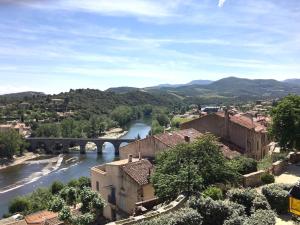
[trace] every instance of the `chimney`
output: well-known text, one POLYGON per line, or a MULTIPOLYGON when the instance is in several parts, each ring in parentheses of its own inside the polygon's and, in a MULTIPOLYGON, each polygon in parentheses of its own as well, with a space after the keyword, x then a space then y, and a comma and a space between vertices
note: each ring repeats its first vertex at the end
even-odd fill
POLYGON ((226 108, 224 109, 225 117, 224 115, 225 121, 225 138, 228 139, 229 139, 229 121, 230 119, 229 112, 228 108, 226 108))
POLYGON ((186 136, 188 135, 184 136, 184 138, 185 142, 190 143, 190 136, 186 136))
POLYGON ((139 152, 139 160, 142 160, 141 152, 139 152))
POLYGON ((128 157, 128 163, 132 162, 132 158, 133 158, 132 154, 129 154, 128 157))

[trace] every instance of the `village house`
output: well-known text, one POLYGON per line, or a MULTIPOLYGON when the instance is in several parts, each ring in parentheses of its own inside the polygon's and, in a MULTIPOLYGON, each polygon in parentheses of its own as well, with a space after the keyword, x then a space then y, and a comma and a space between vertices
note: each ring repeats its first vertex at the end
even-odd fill
POLYGON ((1 124, 0 125, 0 133, 3 132, 7 132, 11 130, 15 130, 16 131, 21 135, 26 136, 30 134, 30 127, 28 127, 24 124, 26 123, 20 123, 16 122, 18 123, 1 124))
POLYGON ((150 181, 150 177, 153 167, 153 166, 149 160, 140 158, 134 158, 130 154, 127 159, 116 161, 102 165, 93 167, 91 169, 91 176, 92 190, 100 194, 107 204, 104 208, 103 213, 104 217, 113 221, 120 218, 129 216, 133 214, 135 210, 135 203, 148 200, 155 198, 154 193, 154 189, 150 181))
MULTIPOLYGON (((130 154, 134 157, 139 157, 140 154, 143 158, 154 159, 156 154, 164 150, 175 146, 182 143, 186 142, 186 137, 188 137, 191 143, 204 134, 190 127, 189 129, 185 129, 176 131, 168 132, 147 137, 143 139, 138 140, 120 148, 120 159, 126 159, 130 154)), ((240 151, 238 147, 232 144, 219 142, 220 149, 225 157, 231 159, 235 157, 240 155, 239 152, 240 151)))
POLYGON ((221 138, 221 141, 224 142, 235 145, 240 149, 239 152, 255 159, 259 160, 263 158, 268 152, 269 148, 268 146, 270 142, 267 135, 267 120, 262 117, 255 118, 250 115, 239 113, 234 114, 227 110, 215 113, 204 116, 182 124, 180 129, 189 129, 193 128, 202 133, 209 132, 221 138))

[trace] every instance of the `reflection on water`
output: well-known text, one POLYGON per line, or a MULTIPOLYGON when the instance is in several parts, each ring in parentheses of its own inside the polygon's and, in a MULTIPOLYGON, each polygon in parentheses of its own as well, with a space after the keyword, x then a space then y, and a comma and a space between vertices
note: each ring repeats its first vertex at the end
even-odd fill
MULTIPOLYGON (((47 163, 38 163, 20 165, 8 168, 4 170, 0 171, 0 217, 6 212, 9 201, 15 196, 27 194, 31 192, 38 187, 49 186, 54 180, 59 180, 65 183, 74 178, 77 178, 81 176, 90 176, 90 172, 89 168, 96 165, 115 160, 114 149, 113 145, 110 143, 105 143, 102 154, 97 155, 96 151, 88 152, 84 155, 80 155, 79 153, 70 153, 64 157, 64 161, 53 164, 55 165, 50 165, 47 163), (16 184, 18 184, 17 188, 10 191, 5 191, 1 193, 2 188, 12 187, 16 184), (72 163, 66 163, 66 160, 71 158, 76 157, 79 159, 72 163)), ((142 121, 144 122, 136 122, 131 125, 128 133, 121 138, 136 138, 139 134, 142 138, 147 136, 151 127, 145 123, 149 122, 142 121)))

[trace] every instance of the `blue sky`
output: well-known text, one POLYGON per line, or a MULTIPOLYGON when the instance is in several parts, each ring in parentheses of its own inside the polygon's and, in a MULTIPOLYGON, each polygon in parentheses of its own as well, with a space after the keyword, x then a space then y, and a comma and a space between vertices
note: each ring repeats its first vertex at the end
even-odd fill
POLYGON ((247 78, 269 78, 281 80, 288 78, 300 78, 300 0, 127 0, 0 0, 0 93, 7 93, 32 90, 53 93, 78 88, 95 88, 103 90, 109 87, 120 86, 131 86, 142 87, 165 83, 183 83, 198 79, 216 80, 228 76, 235 76, 247 78))

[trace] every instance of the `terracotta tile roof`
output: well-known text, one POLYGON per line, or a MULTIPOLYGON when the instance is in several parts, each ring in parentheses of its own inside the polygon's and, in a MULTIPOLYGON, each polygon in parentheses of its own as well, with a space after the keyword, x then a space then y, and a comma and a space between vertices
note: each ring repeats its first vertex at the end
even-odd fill
POLYGON ((170 147, 172 147, 178 144, 186 142, 185 141, 184 137, 188 135, 191 139, 191 141, 195 140, 198 137, 202 135, 200 132, 192 128, 191 129, 187 129, 176 131, 163 133, 163 134, 154 135, 154 137, 163 143, 169 146, 170 147))
POLYGON ((230 159, 232 159, 241 155, 242 152, 243 154, 243 149, 234 144, 229 142, 222 139, 221 139, 218 145, 220 146, 220 150, 221 150, 225 158, 230 159))
POLYGON ((127 164, 122 166, 121 169, 130 177, 137 183, 140 185, 145 185, 149 183, 149 176, 153 168, 153 165, 147 159, 143 159, 135 162, 127 163, 127 164))
POLYGON ((44 210, 45 211, 36 212, 38 213, 31 214, 25 217, 27 224, 33 224, 42 225, 44 224, 46 220, 51 219, 57 217, 58 214, 53 212, 44 210))
MULTIPOLYGON (((244 115, 239 113, 240 114, 230 115, 230 121, 234 123, 238 124, 241 126, 245 127, 249 129, 255 129, 256 132, 261 132, 266 131, 266 127, 262 124, 256 121, 252 121, 252 119, 247 116, 244 115)), ((216 115, 224 118, 225 117, 225 113, 223 112, 217 112, 216 115)))
POLYGON ((54 218, 46 220, 45 225, 61 225, 65 222, 59 220, 57 217, 54 218))

